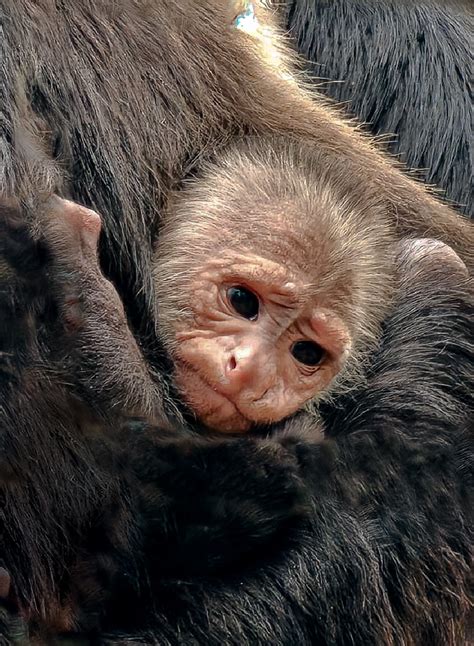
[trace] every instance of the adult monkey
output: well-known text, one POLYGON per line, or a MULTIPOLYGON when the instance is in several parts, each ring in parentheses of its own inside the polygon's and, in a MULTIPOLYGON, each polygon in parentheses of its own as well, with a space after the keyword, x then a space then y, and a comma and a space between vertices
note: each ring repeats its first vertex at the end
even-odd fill
MULTIPOLYGON (((42 567, 23 552, 24 535, 36 541, 34 554, 62 572, 45 547, 70 565, 58 585, 56 630, 79 612, 77 628, 97 627, 94 612, 100 611, 98 626, 111 632, 98 643, 205 644, 266 644, 374 643, 459 644, 464 633, 464 614, 469 602, 469 566, 472 560, 472 469, 474 462, 472 434, 473 383, 473 296, 460 263, 441 248, 427 253, 416 242, 398 258, 402 281, 394 315, 387 322, 385 342, 367 372, 368 381, 357 392, 339 398, 326 412, 328 440, 319 443, 313 421, 299 418, 276 429, 272 439, 210 440, 138 425, 97 433, 97 428, 76 429, 76 438, 64 427, 58 441, 47 435, 19 440, 21 463, 4 442, 2 472, 4 494, 7 459, 15 470, 33 467, 47 490, 32 501, 43 513, 57 512, 52 526, 63 530, 64 510, 50 499, 66 476, 72 480, 65 489, 77 515, 83 517, 97 490, 103 497, 90 510, 81 533, 67 532, 73 553, 69 556, 56 546, 49 519, 24 513, 26 474, 10 471, 14 495, 2 523, 2 551, 9 550, 8 564, 12 565, 12 532, 21 521, 13 551, 21 563, 12 573, 25 584, 35 585, 42 567), (64 449, 72 449, 75 460, 91 460, 77 469, 64 455, 64 449), (283 521, 291 533, 281 532, 283 521), (83 431, 87 446, 80 446, 83 431)), ((7 257, 11 260, 17 246, 27 287, 46 287, 35 257, 15 234, 7 257)), ((21 636, 24 627, 15 614, 0 616, 3 637, 21 636)), ((46 605, 43 621, 55 620, 51 597, 38 599, 46 605)), ((0 570, 0 596, 7 596, 9 575, 0 570)), ((41 626, 45 643, 52 643, 52 635, 41 626)))
MULTIPOLYGON (((397 211, 402 229, 417 235, 424 231, 447 240, 471 263, 471 232, 447 210, 402 176, 324 108, 312 106, 291 79, 283 76, 284 68, 270 61, 262 66, 263 46, 230 27, 239 7, 228 10, 227 3, 195 2, 140 7, 129 3, 92 9, 88 2, 64 2, 59 9, 51 2, 3 4, 4 60, 4 183, 5 190, 28 201, 52 189, 92 205, 103 214, 105 227, 103 258, 105 269, 115 278, 141 341, 152 357, 154 347, 142 322, 151 319, 152 292, 147 273, 155 224, 169 190, 197 165, 200 157, 240 132, 275 132, 308 139, 321 147, 330 146, 357 161, 363 177, 373 180, 397 211), (186 79, 186 85, 177 86, 175 78, 186 79), (144 67, 139 74, 136 69, 138 59, 144 67)), ((403 636, 446 638, 460 630, 466 601, 465 575, 469 541, 464 530, 450 513, 436 518, 451 539, 442 545, 450 554, 439 563, 426 551, 424 573, 438 568, 442 586, 458 597, 449 599, 427 586, 416 596, 422 584, 412 570, 420 555, 385 552, 389 570, 406 557, 403 581, 389 590, 385 578, 378 578, 377 594, 368 610, 362 601, 381 564, 366 544, 374 538, 370 520, 348 569, 341 575, 338 554, 330 559, 331 544, 337 544, 335 526, 324 536, 313 526, 296 543, 306 543, 302 553, 295 551, 291 570, 299 563, 305 573, 298 580, 311 598, 316 594, 312 569, 315 540, 328 552, 329 571, 319 605, 294 604, 275 641, 294 638, 299 632, 303 641, 347 636, 380 639, 391 625, 391 641, 403 636), (360 584, 357 606, 344 623, 338 615, 325 625, 342 589, 349 590, 354 577, 360 584), (300 614, 305 607, 324 621, 308 626, 300 614), (366 622, 356 617, 360 611, 366 612, 366 622), (412 592, 404 597, 405 582, 412 592)), ((29 484, 42 494, 33 502, 59 532, 56 539, 39 535, 34 521, 19 538, 21 556, 41 560, 39 565, 57 572, 58 548, 69 522, 77 532, 77 515, 100 507, 97 492, 76 484, 63 493, 64 481, 75 483, 75 479, 35 482, 37 471, 51 471, 37 460, 30 463, 29 484)), ((195 583, 172 600, 182 607, 169 609, 165 582, 154 603, 163 602, 169 623, 159 644, 176 637, 184 627, 194 639, 206 630, 209 594, 226 607, 239 605, 235 590, 215 583, 203 588, 192 613, 195 629, 186 622, 190 618, 187 594, 195 594, 195 583)), ((51 443, 58 427, 67 432, 68 411, 60 409, 47 384, 21 393, 23 410, 41 410, 45 438, 51 443)), ((460 392, 449 375, 447 389, 456 413, 441 415, 426 434, 438 441, 459 425, 462 438, 469 392, 464 392, 465 362, 460 363, 460 392)), ((233 617, 245 632, 242 640, 257 644, 262 630, 242 607, 239 613, 216 619, 210 633, 216 643, 231 643, 238 631, 227 629, 233 617)), ((341 491, 336 477, 324 488, 324 481, 316 483, 316 493, 327 496, 327 517, 342 504, 343 512, 337 515, 338 529, 345 526, 344 549, 353 542, 353 519, 333 490, 341 491)), ((453 476, 443 474, 444 490, 453 511, 461 504, 455 490, 462 478, 461 446, 449 444, 453 476)), ((11 412, 9 439, 38 431, 36 417, 15 415, 11 412)), ((75 475, 88 468, 88 482, 103 488, 102 474, 94 468, 93 455, 86 451, 75 475)), ((271 570, 263 575, 269 597, 258 599, 260 604, 272 618, 281 599, 271 601, 271 570)), ((344 465, 358 454, 361 446, 351 439, 340 446, 349 453, 344 465)), ((396 531, 407 522, 419 549, 418 516, 414 528, 402 513, 396 531)), ((298 450, 311 461, 312 448, 301 441, 298 450)), ((398 448, 383 446, 395 467, 398 448)), ((54 467, 72 468, 66 452, 54 467)), ((465 329, 461 324, 461 347, 455 352, 465 356, 465 329)), ((430 534, 429 519, 424 517, 423 543, 430 534)), ((427 492, 429 513, 434 513, 434 503, 427 492)), ((257 591, 250 584, 246 604, 257 591)), ((444 300, 439 314, 452 311, 444 300)), ((430 469, 426 482, 431 488, 434 472, 430 469)), ((396 469, 396 485, 406 477, 396 469)), ((326 514, 315 520, 327 528, 326 514)), ((39 515, 32 503, 30 521, 39 515)), ((411 440, 401 433, 402 446, 411 440)), ((417 411, 421 399, 410 402, 417 411)), ((418 505, 403 507, 413 513, 418 505)), ((279 577, 275 587, 280 590, 283 583, 279 577)), ((44 600, 34 591, 38 605, 44 600)), ((383 537, 375 549, 384 547, 383 537)))
POLYGON ((347 101, 351 112, 367 124, 375 135, 397 135, 388 148, 411 168, 417 169, 424 180, 444 190, 448 199, 459 205, 462 211, 474 218, 474 204, 471 181, 473 169, 472 143, 473 135, 472 102, 472 41, 474 37, 474 13, 472 4, 467 0, 421 0, 414 2, 403 0, 288 0, 284 8, 286 25, 295 39, 299 50, 312 63, 311 71, 322 80, 318 85, 319 89, 338 101, 347 101))

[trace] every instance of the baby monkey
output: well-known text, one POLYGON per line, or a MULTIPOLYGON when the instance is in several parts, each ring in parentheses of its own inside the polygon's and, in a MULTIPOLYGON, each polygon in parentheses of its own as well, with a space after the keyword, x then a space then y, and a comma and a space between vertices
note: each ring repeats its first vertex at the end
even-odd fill
MULTIPOLYGON (((219 152, 170 200, 154 255, 153 272, 156 289, 156 331, 174 366, 173 380, 187 405, 204 427, 221 432, 248 432, 252 427, 276 422, 329 393, 336 387, 347 387, 357 379, 362 359, 379 340, 381 324, 388 312, 396 280, 394 262, 398 238, 394 219, 373 185, 360 181, 356 167, 332 154, 320 152, 308 145, 281 139, 248 138, 233 148, 219 152)), ((153 375, 129 329, 119 296, 100 271, 96 252, 101 218, 94 212, 54 196, 45 210, 44 231, 53 259, 51 279, 69 337, 68 356, 74 363, 80 383, 86 384, 95 404, 102 401, 105 409, 162 421, 163 417, 163 390, 153 375)))

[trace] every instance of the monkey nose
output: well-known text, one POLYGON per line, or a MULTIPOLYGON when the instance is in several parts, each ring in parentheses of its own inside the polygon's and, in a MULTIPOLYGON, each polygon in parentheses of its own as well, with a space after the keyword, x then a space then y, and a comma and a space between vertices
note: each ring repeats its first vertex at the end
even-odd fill
POLYGON ((225 367, 225 380, 230 394, 236 394, 243 389, 259 390, 261 389, 266 390, 267 388, 263 383, 268 381, 269 372, 268 359, 268 355, 262 348, 252 344, 243 348, 236 349, 228 358, 225 367), (261 381, 261 388, 258 387, 261 381))

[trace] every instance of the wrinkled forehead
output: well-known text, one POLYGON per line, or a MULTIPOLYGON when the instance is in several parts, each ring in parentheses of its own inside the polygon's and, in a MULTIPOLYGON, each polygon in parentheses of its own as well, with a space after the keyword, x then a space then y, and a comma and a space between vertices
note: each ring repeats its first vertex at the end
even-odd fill
POLYGON ((342 199, 332 183, 328 182, 323 171, 307 173, 296 165, 299 158, 284 152, 280 157, 265 143, 241 145, 228 153, 218 156, 218 161, 204 166, 200 175, 191 181, 176 195, 170 207, 167 225, 162 233, 162 241, 171 236, 171 246, 182 247, 187 254, 192 254, 199 263, 230 250, 236 253, 255 254, 279 264, 293 275, 304 275, 306 281, 320 284, 323 279, 327 282, 334 275, 338 280, 353 255, 348 248, 349 240, 352 247, 359 237, 365 237, 354 213, 353 200, 348 198, 342 199))
POLYGON ((290 300, 295 300, 302 292, 305 280, 302 273, 289 267, 277 257, 273 257, 262 250, 258 252, 254 247, 243 247, 239 249, 229 247, 221 252, 210 256, 202 265, 202 271, 219 275, 224 282, 239 280, 276 291, 290 300))
POLYGON ((300 195, 282 185, 261 185, 257 178, 239 176, 231 177, 224 173, 222 175, 208 178, 203 182, 197 182, 177 196, 172 204, 161 235, 161 243, 183 248, 186 253, 199 253, 205 260, 220 254, 225 256, 227 252, 254 254, 285 267, 287 271, 295 275, 321 273, 321 269, 330 262, 330 258, 341 245, 341 236, 334 221, 338 219, 334 206, 323 190, 316 194, 316 200, 303 187, 300 195))
POLYGON ((229 246, 218 252, 210 252, 201 258, 201 262, 196 263, 194 274, 198 280, 207 279, 211 281, 225 284, 238 283, 248 287, 279 302, 282 306, 303 309, 319 304, 330 304, 334 299, 344 302, 351 292, 351 274, 342 275, 331 268, 327 271, 318 271, 314 262, 305 265, 297 255, 291 262, 283 255, 269 252, 263 245, 254 244, 246 246, 243 244, 239 246, 229 246))

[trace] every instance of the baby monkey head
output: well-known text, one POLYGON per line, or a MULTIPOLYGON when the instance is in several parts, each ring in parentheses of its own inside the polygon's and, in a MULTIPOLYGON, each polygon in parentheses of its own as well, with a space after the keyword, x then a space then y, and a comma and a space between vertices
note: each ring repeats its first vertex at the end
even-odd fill
POLYGON ((273 423, 295 412, 311 400, 326 393, 351 356, 375 337, 382 303, 386 299, 384 269, 388 239, 384 227, 373 220, 368 231, 361 222, 372 217, 371 197, 350 194, 345 169, 332 168, 336 160, 321 159, 294 144, 249 140, 224 153, 171 200, 156 253, 155 272, 158 331, 174 363, 175 381, 187 405, 207 427, 223 432, 245 432, 255 425, 273 423))

